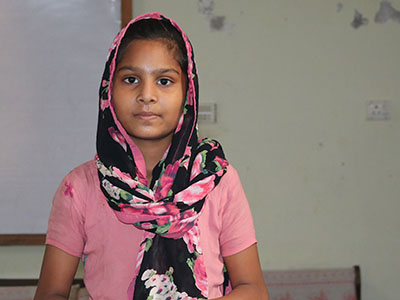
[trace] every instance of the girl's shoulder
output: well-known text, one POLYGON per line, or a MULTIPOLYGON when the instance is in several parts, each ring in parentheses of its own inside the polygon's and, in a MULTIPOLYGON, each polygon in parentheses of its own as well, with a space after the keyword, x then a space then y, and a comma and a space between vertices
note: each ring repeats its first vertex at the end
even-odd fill
POLYGON ((227 167, 226 173, 223 175, 219 183, 215 188, 208 196, 209 201, 213 203, 214 209, 218 211, 222 214, 224 211, 231 210, 238 206, 244 203, 247 203, 247 199, 243 189, 241 181, 238 173, 236 169, 230 164, 227 167), (233 202, 236 205, 232 206, 233 202))
POLYGON ((62 185, 68 186, 80 194, 84 194, 93 192, 99 185, 99 181, 97 173, 97 169, 95 161, 91 160, 84 163, 76 167, 72 170, 64 177, 62 185))
POLYGON ((241 185, 241 183, 239 175, 237 171, 232 164, 229 164, 227 167, 226 173, 224 175, 221 179, 220 183, 215 187, 222 190, 227 189, 229 190, 232 187, 239 185, 237 184, 241 185))
POLYGON ((97 169, 96 164, 94 160, 90 160, 90 161, 85 162, 71 170, 66 176, 65 178, 81 180, 90 180, 94 178, 92 177, 97 177, 97 169))

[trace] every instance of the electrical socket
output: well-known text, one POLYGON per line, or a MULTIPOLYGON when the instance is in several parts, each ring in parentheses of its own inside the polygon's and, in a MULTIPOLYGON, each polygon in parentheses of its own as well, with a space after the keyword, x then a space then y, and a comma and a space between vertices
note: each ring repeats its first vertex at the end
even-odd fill
POLYGON ((367 106, 367 120, 390 120, 391 116, 391 101, 387 100, 371 100, 373 101, 368 101, 367 106))
POLYGON ((201 103, 203 104, 199 104, 199 108, 198 117, 199 123, 216 123, 216 113, 217 107, 216 103, 201 103))

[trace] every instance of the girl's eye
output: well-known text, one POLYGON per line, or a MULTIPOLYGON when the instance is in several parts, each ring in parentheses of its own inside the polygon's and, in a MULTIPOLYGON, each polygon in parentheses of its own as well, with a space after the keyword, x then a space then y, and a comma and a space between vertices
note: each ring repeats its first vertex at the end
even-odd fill
POLYGON ((158 84, 163 85, 161 86, 166 86, 171 84, 172 82, 172 81, 166 78, 163 78, 158 80, 158 84))
POLYGON ((124 78, 124 80, 122 80, 126 83, 131 84, 136 84, 138 81, 139 80, 135 77, 131 76, 124 78))

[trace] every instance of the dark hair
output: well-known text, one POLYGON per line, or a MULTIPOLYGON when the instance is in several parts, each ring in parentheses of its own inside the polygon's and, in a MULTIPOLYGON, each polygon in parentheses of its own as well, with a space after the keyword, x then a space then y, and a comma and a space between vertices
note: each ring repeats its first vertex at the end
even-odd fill
POLYGON ((135 40, 162 40, 170 50, 174 51, 174 55, 182 70, 186 74, 187 72, 188 62, 186 46, 181 34, 168 20, 147 19, 143 19, 134 23, 127 29, 119 47, 116 59, 117 66, 123 56, 126 49, 131 42, 135 40))

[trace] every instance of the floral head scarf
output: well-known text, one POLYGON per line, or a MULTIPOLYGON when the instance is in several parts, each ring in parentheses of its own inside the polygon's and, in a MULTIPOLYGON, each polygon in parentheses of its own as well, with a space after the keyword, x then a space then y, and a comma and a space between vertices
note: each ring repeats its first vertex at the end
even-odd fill
POLYGON ((144 237, 138 254, 134 277, 128 291, 129 299, 207 299, 208 284, 200 238, 198 222, 206 196, 213 190, 225 173, 228 163, 218 142, 208 139, 198 140, 197 131, 198 101, 198 83, 192 47, 186 35, 177 24, 159 13, 155 12, 142 15, 132 20, 115 38, 109 51, 100 89, 100 98, 97 137, 97 152, 96 159, 101 190, 120 221, 131 224, 144 231, 144 237), (149 188, 145 177, 137 166, 138 155, 137 149, 117 118, 112 101, 112 80, 116 65, 116 57, 121 41, 129 27, 134 26, 136 21, 149 18, 170 22, 181 34, 186 46, 188 61, 188 87, 183 111, 168 150, 153 171, 153 179, 149 188))

